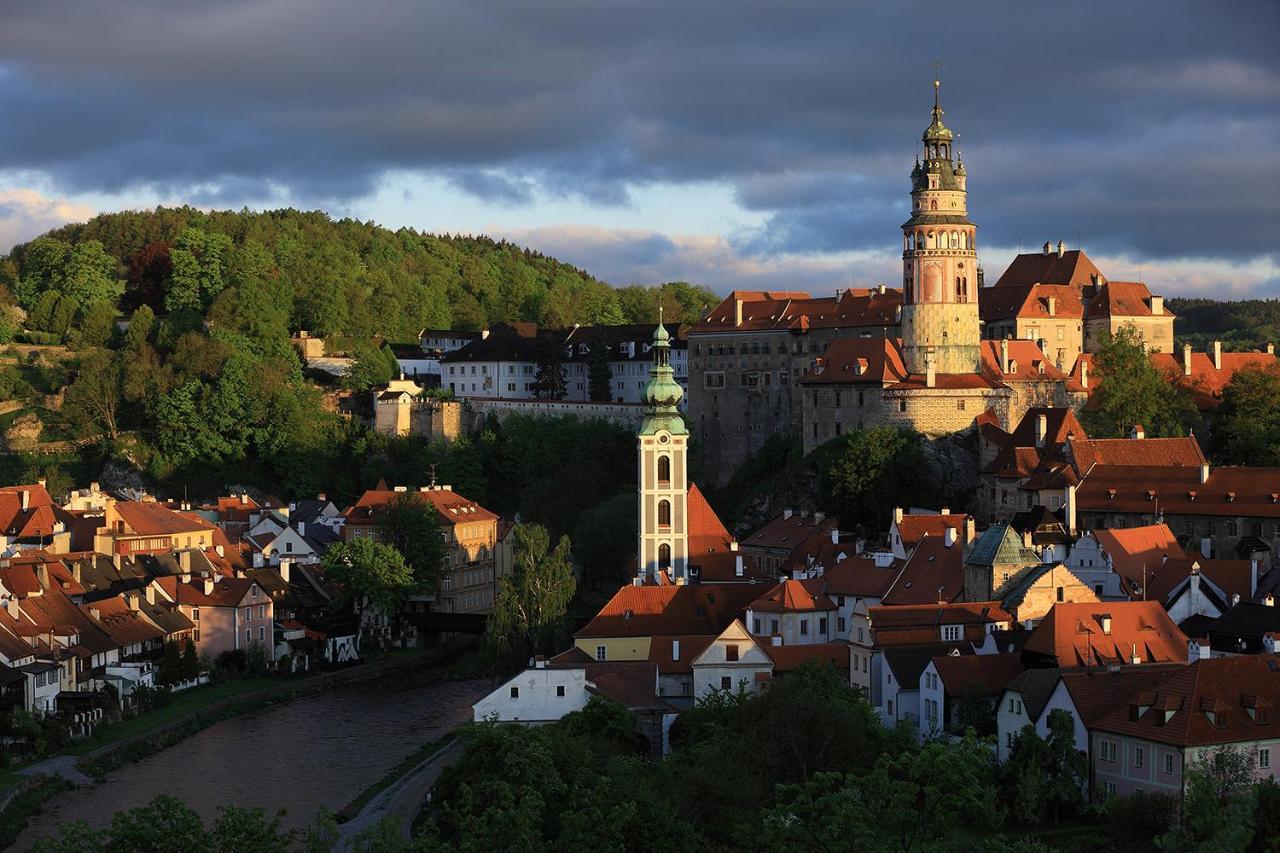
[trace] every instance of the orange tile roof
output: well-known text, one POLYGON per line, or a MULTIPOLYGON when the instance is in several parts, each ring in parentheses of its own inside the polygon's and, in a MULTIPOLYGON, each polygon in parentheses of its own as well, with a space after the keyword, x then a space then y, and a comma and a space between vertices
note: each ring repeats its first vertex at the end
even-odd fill
POLYGON ((1002 383, 1019 382, 1063 382, 1069 391, 1078 392, 1086 390, 1077 381, 1061 370, 1044 353, 1036 342, 1016 339, 1005 341, 982 340, 981 348, 982 369, 987 376, 1002 383), (1000 365, 1006 342, 1008 353, 1008 370, 1001 370, 1000 365))
POLYGON ((743 539, 740 545, 744 547, 791 551, 805 542, 812 536, 824 536, 829 540, 831 531, 837 522, 834 518, 826 517, 819 519, 816 515, 793 513, 788 518, 785 514, 777 516, 743 539))
POLYGON ((377 488, 364 492, 357 502, 343 512, 348 524, 363 525, 377 524, 384 508, 399 496, 404 495, 421 501, 425 500, 433 506, 441 523, 450 526, 457 523, 485 520, 497 521, 500 517, 475 502, 453 491, 440 488, 427 490, 397 491, 385 488, 377 488))
MULTIPOLYGON (((221 578, 214 584, 211 594, 205 595, 202 578, 188 583, 182 583, 179 577, 170 575, 157 578, 156 581, 170 598, 180 605, 199 607, 237 607, 248 593, 254 582, 247 578, 221 578)), ((261 603, 267 603, 270 597, 264 594, 261 598, 261 603)))
POLYGON ((836 610, 836 605, 822 590, 821 579, 802 581, 788 579, 778 584, 770 590, 752 601, 749 606, 753 611, 774 612, 803 612, 836 610))
POLYGON ((49 507, 55 505, 45 486, 38 484, 31 484, 0 487, 0 530, 9 531, 13 526, 16 518, 23 512, 22 497, 25 491, 27 498, 28 510, 38 507, 49 507))
POLYGON ((964 536, 967 514, 943 513, 904 514, 901 521, 895 523, 904 548, 909 552, 927 535, 940 539, 947 529, 955 529, 958 534, 958 539, 964 536))
POLYGON ((1111 684, 1112 700, 1090 727, 1094 729, 1185 747, 1271 739, 1275 737, 1276 714, 1280 712, 1280 659, 1275 655, 1243 655, 1199 660, 1184 667, 1161 670, 1155 678, 1142 684, 1111 684))
POLYGON ((816 359, 816 366, 811 370, 807 370, 797 381, 804 384, 819 383, 864 383, 881 384, 898 382, 907 379, 908 373, 902 360, 899 343, 896 339, 884 338, 841 338, 832 342, 824 355, 816 359))
POLYGON ((1187 557, 1168 525, 1162 523, 1137 527, 1093 530, 1093 535, 1097 542, 1111 558, 1113 570, 1139 589, 1144 585, 1144 570, 1148 584, 1152 580, 1165 558, 1181 559, 1187 557))
POLYGON ((898 311, 902 303, 902 295, 900 290, 872 288, 846 290, 838 297, 814 297, 803 291, 733 291, 701 321, 689 327, 692 334, 726 331, 802 331, 811 328, 835 328, 895 325, 898 321, 898 311), (737 301, 742 301, 742 323, 737 325, 737 301))
POLYGON ((690 483, 686 499, 686 510, 688 518, 687 531, 691 563, 701 555, 729 550, 729 545, 733 538, 727 530, 696 484, 690 483))
POLYGON ((1060 257, 1052 250, 1048 253, 1025 253, 1017 255, 997 281, 994 287, 1025 286, 1041 283, 1080 286, 1088 285, 1102 274, 1082 250, 1068 250, 1060 257))
POLYGON ((120 501, 115 504, 115 509, 128 528, 126 535, 150 535, 155 536, 188 533, 214 529, 214 525, 193 514, 175 512, 158 503, 150 501, 120 501))
POLYGON ((620 588, 588 624, 576 633, 574 637, 638 637, 700 635, 718 635, 735 619, 742 617, 749 602, 759 594, 761 588, 752 584, 698 584, 694 585, 635 586, 629 585, 620 588))
POLYGON ((686 635, 678 636, 656 635, 651 637, 648 661, 657 666, 659 672, 666 674, 686 673, 690 671, 692 661, 716 640, 716 635, 686 635), (679 641, 679 659, 673 659, 673 641, 679 641))
POLYGON ((963 556, 964 552, 963 534, 956 537, 951 547, 946 547, 944 538, 926 535, 911 554, 897 579, 882 599, 882 603, 888 605, 924 604, 956 601, 963 592, 964 574, 963 556))
POLYGON ((895 606, 876 606, 868 609, 869 620, 877 647, 929 644, 940 642, 940 629, 942 625, 961 625, 966 641, 981 643, 992 626, 1008 626, 1014 618, 995 601, 982 602, 965 602, 895 606))
POLYGON ((888 566, 878 567, 873 558, 852 554, 852 546, 848 544, 834 545, 828 541, 832 551, 842 550, 850 553, 845 560, 836 562, 834 557, 827 559, 824 552, 817 557, 824 567, 822 576, 823 588, 828 596, 845 596, 866 597, 879 599, 887 592, 900 573, 906 561, 895 560, 888 566))
POLYGON ((1106 316, 1158 316, 1173 317, 1173 313, 1164 307, 1159 315, 1153 313, 1150 306, 1151 294, 1146 284, 1139 282, 1107 281, 1098 287, 1086 306, 1086 312, 1089 317, 1106 316))
POLYGON ((1130 662, 1136 651, 1140 663, 1182 661, 1187 659, 1187 639, 1172 621, 1159 602, 1148 601, 1055 604, 1027 639, 1023 650, 1054 659, 1060 667, 1091 666, 1130 662), (1103 625, 1106 615, 1111 619, 1110 634, 1104 633, 1103 625))
POLYGON ((1067 442, 1067 450, 1078 472, 1083 476, 1095 465, 1130 466, 1160 466, 1197 468, 1207 461, 1195 437, 1178 438, 1106 439, 1089 439, 1082 436, 1067 442))
POLYGON ((1057 319, 1068 319, 1079 320, 1084 314, 1084 300, 1081 288, 1068 285, 1044 284, 1030 284, 1013 286, 985 287, 978 290, 980 318, 985 322, 1017 318, 1050 320, 1057 319), (1049 314, 1049 302, 1051 298, 1055 301, 1053 314, 1049 314))
POLYGON ((1246 467, 1221 467, 1212 469, 1207 482, 1200 483, 1199 468, 1156 466, 1095 465, 1077 489, 1077 505, 1082 512, 1115 512, 1154 515, 1157 506, 1166 516, 1205 515, 1263 518, 1280 518, 1280 468, 1246 467))

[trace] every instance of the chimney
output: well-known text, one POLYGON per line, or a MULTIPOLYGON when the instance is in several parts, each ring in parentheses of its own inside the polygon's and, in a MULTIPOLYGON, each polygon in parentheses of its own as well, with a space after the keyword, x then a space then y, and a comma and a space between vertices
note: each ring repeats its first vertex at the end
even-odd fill
POLYGON ((30 505, 30 495, 28 490, 23 489, 20 492, 21 509, 24 511, 28 510, 30 505))
POLYGON ((203 580, 203 589, 204 595, 208 596, 212 595, 214 588, 214 580, 210 577, 205 577, 203 580))
POLYGON ((535 655, 533 661, 535 669, 546 669, 546 658, 542 655, 535 655))
POLYGON ((1265 350, 1266 354, 1271 355, 1275 355, 1275 347, 1274 343, 1268 342, 1266 345, 1265 350))
POLYGON ((1263 636, 1263 649, 1266 654, 1276 654, 1278 650, 1277 638, 1280 638, 1280 632, 1269 632, 1263 636))
POLYGON ((1208 463, 1204 463, 1200 465, 1200 470, 1199 481, 1201 485, 1205 484, 1209 478, 1210 474, 1210 467, 1208 463))
POLYGON ((323 492, 318 493, 316 499, 321 502, 327 502, 326 494, 323 492))
POLYGON ((823 522, 825 518, 825 513, 819 511, 815 511, 814 516, 814 522, 815 526, 823 522))
POLYGON ((735 299, 734 302, 735 308, 734 323, 735 327, 741 327, 743 320, 743 300, 739 299, 735 299))
POLYGON ((945 506, 940 509, 939 514, 943 516, 947 516, 950 515, 950 508, 945 506))
POLYGON ((1051 243, 1046 241, 1043 245, 1043 254, 1047 256, 1051 253, 1051 243))
POLYGON ((1233 593, 1231 597, 1231 606, 1234 607, 1240 603, 1241 598, 1238 593, 1233 593))
POLYGON ((783 513, 783 519, 788 520, 792 517, 793 513, 793 509, 785 509, 783 513))
POLYGON ((736 539, 730 541, 729 546, 729 550, 732 552, 737 552, 739 549, 739 544, 736 539))
POLYGON ((839 537, 840 533, 838 528, 833 527, 831 530, 831 540, 832 544, 839 544, 839 537))
POLYGON ((1061 259, 1064 255, 1065 251, 1065 244, 1063 240, 1059 240, 1057 244, 1057 256, 1061 259))
POLYGON ((135 611, 139 609, 139 598, 136 592, 131 591, 124 594, 125 602, 129 609, 135 611))
POLYGON ((189 550, 181 550, 177 552, 178 562, 180 569, 183 573, 191 573, 191 554, 189 550))
POLYGON ((895 524, 899 524, 903 521, 904 513, 902 507, 895 507, 893 510, 893 521, 895 524))
POLYGON ((1111 635, 1112 619, 1111 614, 1102 614, 1100 618, 1101 626, 1104 635, 1111 635))
POLYGON ((1152 315, 1157 316, 1163 315, 1163 296, 1153 294, 1150 298, 1150 307, 1152 315))
POLYGON ((1192 348, 1190 344, 1184 343, 1182 350, 1182 367, 1184 376, 1188 377, 1192 375, 1191 359, 1192 353, 1192 348))
POLYGON ((1056 316, 1056 297, 1052 296, 1047 296, 1047 311, 1049 316, 1052 317, 1056 316))
POLYGON ((1256 595, 1258 583, 1258 571, 1259 565, 1257 559, 1251 559, 1250 594, 1251 599, 1255 595, 1256 595))
POLYGON ((1134 424, 1131 429, 1129 438, 1138 440, 1145 439, 1145 432, 1144 427, 1140 424, 1134 424))
POLYGON ((220 557, 225 557, 225 547, 220 544, 214 546, 215 553, 220 557))
POLYGON ((145 598, 149 604, 155 604, 155 589, 153 583, 148 583, 144 589, 145 598))
POLYGON ((91 618, 95 621, 100 621, 101 614, 99 608, 95 607, 90 607, 89 611, 91 618))
POLYGON ((1035 426, 1035 446, 1042 449, 1045 445, 1047 433, 1047 416, 1044 412, 1037 415, 1035 426))
POLYGON ((1271 607, 1275 607, 1275 597, 1273 593, 1269 593, 1264 597, 1263 602, 1264 606, 1271 607))
POLYGON ((82 571, 80 562, 78 560, 72 562, 71 570, 73 579, 76 583, 80 583, 82 580, 82 571))
POLYGON ((671 656, 672 661, 680 661, 680 641, 678 637, 673 637, 671 643, 671 656))
POLYGON ((885 295, 887 288, 885 284, 881 284, 876 287, 878 295, 885 295))
POLYGON ((1213 341, 1213 364, 1215 370, 1222 370, 1221 361, 1221 341, 1213 341))
POLYGON ((278 571, 281 578, 284 582, 289 583, 290 581, 291 567, 291 560, 281 560, 278 566, 278 571))
POLYGON ((123 561, 123 555, 117 551, 111 555, 111 559, 113 567, 117 572, 122 569, 123 561))
POLYGON ((965 543, 970 544, 976 540, 976 521, 972 515, 966 515, 965 522, 965 543))
POLYGON ((1088 361, 1082 359, 1080 365, 1081 369, 1080 374, 1080 381, 1082 386, 1087 390, 1089 386, 1088 375, 1088 361))
POLYGON ((1142 662, 1141 656, 1137 653, 1136 643, 1131 643, 1131 657, 1130 659, 1132 664, 1137 665, 1142 662))
POLYGON ((36 568, 37 576, 40 587, 44 590, 48 590, 50 587, 50 580, 47 566, 43 563, 39 563, 36 568))
POLYGON ((944 535, 943 539, 945 548, 950 548, 955 544, 956 538, 956 531, 954 527, 946 527, 944 530, 944 535))
POLYGON ((1072 536, 1076 536, 1077 520, 1077 506, 1076 485, 1069 485, 1066 487, 1065 504, 1065 520, 1067 528, 1067 533, 1072 536))
POLYGON ((1009 373, 1009 345, 1008 338, 1001 338, 1000 349, 1000 367, 1002 375, 1009 373))
POLYGON ((14 597, 9 597, 6 601, 6 609, 10 618, 17 619, 19 616, 19 605, 18 600, 14 597))
POLYGON ((239 497, 240 497, 240 503, 243 505, 247 505, 249 502, 249 497, 247 493, 241 493, 239 497))
POLYGON ((744 577, 744 559, 742 554, 737 554, 735 557, 735 577, 744 577))
POLYGON ((305 521, 299 521, 297 524, 297 531, 300 536, 305 537, 305 521))

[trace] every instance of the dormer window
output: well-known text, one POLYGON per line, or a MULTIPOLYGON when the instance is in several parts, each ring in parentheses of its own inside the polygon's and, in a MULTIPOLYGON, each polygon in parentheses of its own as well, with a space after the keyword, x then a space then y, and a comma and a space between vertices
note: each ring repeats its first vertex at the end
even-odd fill
POLYGON ((1107 496, 1108 500, 1114 500, 1117 492, 1115 488, 1108 488, 1107 491, 1107 496))
POLYGON ((1197 495, 1197 490, 1190 490, 1186 493, 1190 502, 1195 502, 1197 495))
POLYGON ((1154 500, 1156 497, 1156 491, 1153 489, 1148 489, 1146 495, 1147 493, 1147 500, 1150 501, 1154 500))
POLYGON ((1227 491, 1226 494, 1226 501, 1229 503, 1233 503, 1236 497, 1236 493, 1233 491, 1227 491))
POLYGON ((960 642, 962 635, 962 629, 960 625, 943 625, 941 628, 941 638, 943 642, 960 642))

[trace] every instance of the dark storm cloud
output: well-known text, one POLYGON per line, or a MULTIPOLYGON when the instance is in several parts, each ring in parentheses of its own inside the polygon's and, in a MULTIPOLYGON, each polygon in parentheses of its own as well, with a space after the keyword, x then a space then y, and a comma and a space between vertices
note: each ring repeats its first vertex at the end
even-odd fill
POLYGON ((210 3, 90 2, 9 5, 0 30, 0 168, 45 172, 64 193, 150 189, 215 205, 268 198, 345 202, 368 194, 390 169, 434 170, 468 193, 506 204, 528 204, 541 192, 627 205, 629 187, 657 181, 724 181, 744 207, 769 213, 767 226, 733 238, 739 249, 766 254, 885 247, 902 217, 914 143, 928 119, 933 60, 943 61, 944 105, 970 170, 973 213, 988 245, 1038 244, 1049 237, 1154 258, 1202 255, 1242 258, 1274 253, 1280 213, 1280 60, 1280 5, 1269 2, 986 3, 982 4, 802 2, 798 3, 406 3, 291 0, 210 3))

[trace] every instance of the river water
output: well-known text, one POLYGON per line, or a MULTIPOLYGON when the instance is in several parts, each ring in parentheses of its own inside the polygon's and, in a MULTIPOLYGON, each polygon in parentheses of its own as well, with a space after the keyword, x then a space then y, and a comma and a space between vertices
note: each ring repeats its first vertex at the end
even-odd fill
POLYGON ((166 792, 184 801, 210 823, 220 806, 262 807, 270 814, 284 808, 286 827, 309 826, 322 806, 336 812, 415 750, 471 717, 471 705, 493 688, 488 680, 443 681, 426 672, 391 675, 383 680, 337 687, 256 712, 221 721, 168 749, 109 773, 104 783, 59 794, 47 803, 42 814, 31 820, 13 850, 25 850, 39 837, 55 834, 63 821, 82 820, 95 827, 108 825, 115 812, 141 805, 166 792))

